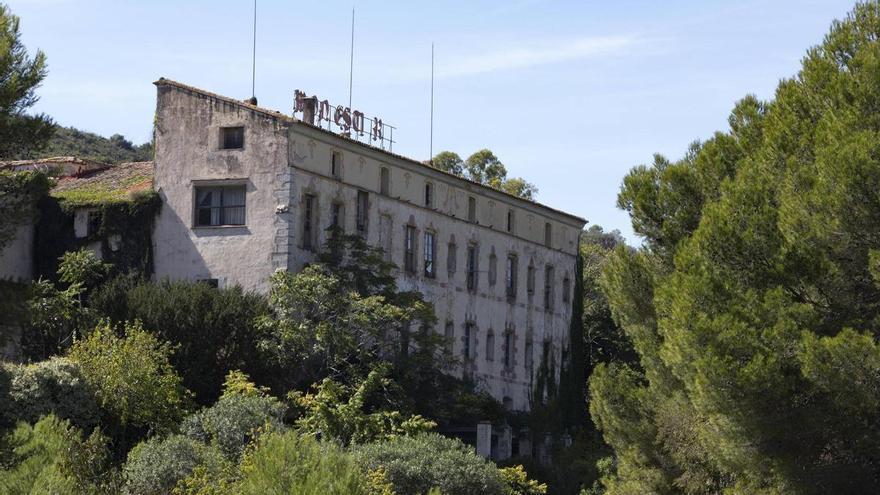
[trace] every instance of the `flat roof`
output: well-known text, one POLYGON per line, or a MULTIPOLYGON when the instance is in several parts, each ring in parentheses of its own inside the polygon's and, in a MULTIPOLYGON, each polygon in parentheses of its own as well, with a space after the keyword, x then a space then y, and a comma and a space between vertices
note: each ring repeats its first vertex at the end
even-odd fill
POLYGON ((157 86, 169 86, 196 93, 234 105, 242 107, 271 118, 280 120, 290 124, 301 125, 355 145, 422 167, 429 169, 433 172, 443 174, 462 183, 484 189, 493 193, 499 194, 526 205, 535 206, 586 224, 587 220, 581 217, 551 207, 536 201, 525 199, 506 192, 433 167, 421 161, 395 153, 373 145, 359 141, 306 122, 278 111, 257 106, 244 101, 224 96, 166 78, 161 77, 153 83, 157 86))

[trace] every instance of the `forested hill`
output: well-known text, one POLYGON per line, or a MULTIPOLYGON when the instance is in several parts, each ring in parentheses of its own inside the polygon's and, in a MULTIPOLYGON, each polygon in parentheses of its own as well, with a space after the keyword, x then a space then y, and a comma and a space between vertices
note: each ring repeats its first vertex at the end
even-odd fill
POLYGON ((146 143, 139 145, 135 145, 119 134, 115 134, 109 138, 74 128, 58 126, 54 135, 43 150, 26 157, 22 156, 17 158, 39 158, 59 156, 73 156, 108 163, 116 163, 138 161, 147 161, 153 159, 153 150, 152 143, 146 143))

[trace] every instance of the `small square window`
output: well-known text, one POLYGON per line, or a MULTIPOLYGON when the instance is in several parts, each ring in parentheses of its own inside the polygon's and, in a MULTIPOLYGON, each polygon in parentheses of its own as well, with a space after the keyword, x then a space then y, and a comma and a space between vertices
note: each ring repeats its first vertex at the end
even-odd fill
POLYGON ((244 133, 244 127, 238 126, 240 127, 225 127, 221 128, 221 149, 243 149, 244 133))

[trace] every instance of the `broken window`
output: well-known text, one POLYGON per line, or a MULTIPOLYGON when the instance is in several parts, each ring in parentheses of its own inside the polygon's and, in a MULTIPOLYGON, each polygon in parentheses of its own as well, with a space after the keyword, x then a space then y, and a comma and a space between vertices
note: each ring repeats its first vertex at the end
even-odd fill
POLYGON ((427 278, 435 278, 436 274, 435 267, 435 237, 434 232, 426 231, 424 235, 424 273, 427 278))

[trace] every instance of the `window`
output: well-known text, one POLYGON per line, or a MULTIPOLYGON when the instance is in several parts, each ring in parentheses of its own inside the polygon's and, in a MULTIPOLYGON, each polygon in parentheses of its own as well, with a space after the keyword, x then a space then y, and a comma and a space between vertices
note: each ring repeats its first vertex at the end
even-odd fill
POLYGON ((487 333, 486 341, 486 345, 485 356, 487 361, 494 361, 494 333, 490 328, 487 333))
POLYGON ((338 203, 331 203, 331 227, 335 229, 343 229, 344 223, 344 208, 342 204, 338 203))
POLYGON ((472 291, 476 290, 478 277, 477 261, 478 259, 477 250, 477 246, 473 245, 469 245, 467 249, 467 255, 466 268, 467 272, 466 281, 466 286, 468 290, 472 291))
POLYGON ((489 263, 488 278, 490 286, 494 286, 497 281, 497 259, 496 254, 492 253, 489 258, 489 263))
POLYGON ((382 167, 380 170, 380 185, 379 189, 381 194, 386 196, 390 195, 390 173, 388 167, 382 167))
POLYGON ((365 233, 367 228, 368 193, 364 191, 357 191, 356 206, 356 228, 359 233, 365 233))
POLYGON ((509 298, 515 298, 517 290, 517 259, 515 255, 510 255, 507 257, 506 274, 506 293, 509 298))
POLYGON ((567 274, 563 279, 562 294, 562 299, 564 303, 570 303, 570 280, 567 274))
POLYGON ((447 348, 450 353, 453 352, 454 340, 454 324, 451 320, 447 320, 446 322, 444 336, 445 334, 447 348))
POLYGON ((463 355, 466 360, 472 358, 472 349, 471 342, 474 335, 474 324, 471 322, 467 322, 465 325, 463 355))
POLYGON ((425 206, 429 208, 433 207, 434 193, 434 185, 429 182, 425 184, 425 191, 424 198, 425 206))
POLYGON ((544 291, 544 305, 546 311, 553 311, 553 294, 552 294, 554 274, 554 269, 552 266, 548 265, 545 270, 544 291))
POLYGON ((549 340, 548 342, 546 339, 543 343, 542 350, 542 359, 544 364, 549 364, 550 354, 550 349, 551 349, 549 340))
POLYGON ((88 237, 97 236, 100 230, 101 225, 102 221, 102 215, 100 211, 93 211, 88 211, 87 220, 87 227, 86 236, 88 237))
POLYGON ((510 209, 507 213, 507 226, 506 230, 510 233, 514 233, 515 218, 515 214, 514 210, 510 209))
POLYGON ((527 292, 530 296, 534 293, 535 287, 535 269, 531 262, 527 269, 527 292))
POLYGON ((245 225, 245 185, 236 186, 204 187, 196 187, 196 226, 245 225))
POLYGON ((457 245, 453 242, 448 243, 447 260, 447 265, 448 275, 451 280, 456 270, 457 266, 457 245))
POLYGON ((415 273, 416 269, 416 249, 415 245, 416 241, 416 229, 412 226, 406 226, 405 233, 404 270, 410 273, 415 273))
POLYGON ((209 287, 214 288, 219 288, 219 280, 215 278, 208 278, 206 279, 198 279, 197 282, 204 284, 209 287))
POLYGON ((533 344, 531 336, 529 336, 526 341, 525 348, 525 365, 527 369, 531 370, 533 366, 533 344))
POLYGON ((468 199, 468 221, 474 223, 476 222, 476 200, 472 195, 468 199))
POLYGON ((380 245, 384 252, 384 260, 390 262, 392 254, 392 239, 393 229, 391 216, 383 213, 380 217, 380 226, 379 230, 380 240, 380 245))
POLYGON ((545 246, 550 247, 551 247, 552 241, 552 226, 548 221, 546 224, 545 222, 544 235, 544 242, 545 246))
POLYGON ((310 194, 305 194, 303 200, 302 244, 304 249, 309 250, 314 249, 315 239, 314 219, 315 211, 315 204, 316 200, 314 195, 310 194))
POLYGON ((342 154, 336 150, 331 153, 331 176, 338 179, 342 177, 342 154))
POLYGON ((424 273, 427 278, 435 278, 436 274, 435 267, 435 236, 433 232, 426 231, 424 235, 424 273))
POLYGON ((512 330, 508 329, 505 333, 504 338, 504 366, 507 368, 513 368, 513 356, 514 352, 513 345, 513 336, 514 334, 512 330))
POLYGON ((240 127, 224 127, 220 129, 220 141, 221 149, 243 149, 244 133, 244 127, 238 126, 240 127))

